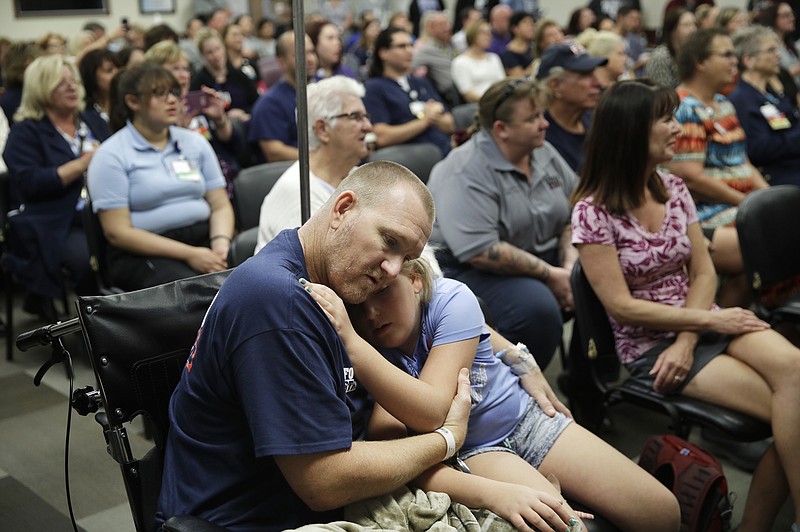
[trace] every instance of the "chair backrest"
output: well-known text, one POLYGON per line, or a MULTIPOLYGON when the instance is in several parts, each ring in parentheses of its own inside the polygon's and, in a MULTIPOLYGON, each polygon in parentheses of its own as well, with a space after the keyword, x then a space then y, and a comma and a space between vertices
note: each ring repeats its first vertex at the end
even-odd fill
POLYGON ((144 415, 152 422, 156 447, 163 448, 169 423, 167 414, 169 400, 178 381, 207 309, 231 270, 193 277, 138 291, 101 296, 85 296, 79 298, 79 317, 110 425, 115 426, 128 422, 140 414, 144 415))
POLYGON ((258 234, 258 227, 254 227, 240 233, 232 240, 229 251, 228 262, 229 267, 236 267, 254 255, 255 248, 257 244, 258 234))
POLYGON ((90 265, 95 275, 96 281, 101 294, 117 293, 123 291, 115 288, 109 276, 106 257, 108 243, 103 232, 98 216, 93 211, 91 199, 87 196, 85 205, 81 214, 84 232, 86 236, 90 258, 90 265))
POLYGON ((777 306, 788 295, 800 291, 800 239, 795 236, 800 225, 800 187, 793 185, 779 185, 749 193, 739 205, 736 224, 745 271, 758 303, 767 309, 777 306))
POLYGON ((258 226, 261 206, 265 197, 283 173, 292 165, 294 161, 278 161, 280 162, 265 163, 242 170, 233 182, 233 206, 238 229, 242 231, 258 226))
POLYGON ((465 129, 470 127, 475 121, 478 110, 478 103, 466 103, 454 107, 450 110, 454 120, 456 129, 465 129))
POLYGON ((575 311, 575 326, 578 330, 580 345, 580 349, 574 350, 570 354, 581 358, 572 362, 589 370, 597 387, 604 390, 606 383, 618 380, 620 373, 620 364, 617 354, 613 334, 606 311, 590 284, 583 271, 580 261, 576 262, 571 274, 571 281, 575 311))
POLYGON ((403 144, 382 148, 372 153, 369 158, 369 162, 387 160, 401 164, 409 169, 417 175, 422 182, 427 183, 431 170, 436 163, 442 160, 442 155, 440 150, 434 144, 428 143, 418 143, 416 144, 403 144))

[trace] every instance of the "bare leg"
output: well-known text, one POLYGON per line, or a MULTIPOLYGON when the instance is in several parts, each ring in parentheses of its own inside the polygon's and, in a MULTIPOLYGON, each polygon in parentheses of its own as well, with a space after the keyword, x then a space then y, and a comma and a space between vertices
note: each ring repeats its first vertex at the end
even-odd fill
POLYGON ((727 307, 737 306, 746 307, 751 303, 751 292, 746 278, 740 249, 738 235, 734 227, 720 227, 715 230, 709 250, 715 268, 718 273, 726 276, 718 294, 717 301, 720 306, 727 307))
POLYGON ((566 496, 589 506, 623 530, 636 531, 640 530, 674 532, 680 528, 680 510, 676 499, 672 493, 657 480, 608 444, 578 424, 573 423, 562 433, 544 459, 539 470, 544 475, 556 475, 566 496))
POLYGON ((800 453, 796 453, 796 442, 800 440, 800 371, 800 351, 776 332, 768 330, 737 337, 729 346, 730 356, 718 356, 710 363, 686 386, 683 393, 749 414, 771 423, 778 459, 774 461, 772 453, 767 453, 754 474, 745 514, 747 522, 763 524, 772 522, 776 513, 760 513, 784 503, 785 495, 780 488, 788 483, 796 511, 800 513, 800 453))
POLYGON ((789 492, 789 488, 780 463, 774 443, 767 451, 759 463, 752 480, 746 503, 742 522, 738 530, 742 532, 770 532, 772 528, 772 522, 779 511, 789 492), (760 520, 758 516, 773 516, 773 519, 760 520), (775 471, 780 471, 780 475, 776 479, 775 471), (763 468, 764 472, 758 471, 763 468))
POLYGON ((742 273, 744 270, 739 243, 738 234, 735 228, 731 227, 719 227, 714 232, 713 239, 709 248, 710 254, 716 270, 720 274, 734 275, 742 273))

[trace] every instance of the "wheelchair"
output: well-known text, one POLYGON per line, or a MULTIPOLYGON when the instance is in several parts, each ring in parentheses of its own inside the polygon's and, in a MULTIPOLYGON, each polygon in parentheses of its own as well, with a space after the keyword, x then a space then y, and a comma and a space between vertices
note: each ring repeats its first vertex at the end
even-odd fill
MULTIPOLYGON (((22 351, 41 345, 53 347, 53 355, 38 372, 34 380, 36 386, 50 367, 66 360, 68 356, 62 340, 65 335, 81 332, 88 347, 90 361, 97 380, 98 389, 88 386, 76 390, 71 397, 72 408, 83 416, 93 413, 103 432, 110 456, 119 464, 137 532, 153 532, 158 495, 160 491, 164 452, 168 427, 168 405, 204 316, 218 290, 229 274, 230 270, 181 280, 142 290, 119 294, 78 297, 78 317, 22 334, 17 338, 17 346, 22 351), (153 447, 140 458, 134 457, 128 438, 126 426, 141 414, 154 441, 153 447)), ((226 529, 193 516, 173 516, 163 526, 163 532, 222 532, 226 529)))
MULTIPOLYGON (((65 335, 81 332, 88 348, 91 365, 96 377, 98 389, 86 386, 75 391, 71 399, 72 408, 81 415, 95 414, 96 421, 101 425, 109 454, 119 464, 137 532, 154 532, 157 501, 160 491, 166 438, 169 426, 168 405, 206 312, 231 270, 193 277, 138 291, 78 298, 78 317, 22 334, 16 341, 21 352, 36 346, 52 346, 54 355, 37 373, 34 382, 37 386, 48 369, 68 359, 62 340, 65 335), (134 456, 127 436, 127 425, 141 414, 154 440, 154 446, 140 458, 134 456)), ((163 532, 225 532, 224 528, 193 516, 171 516, 162 527, 163 532)), ((587 521, 588 532, 617 530, 600 515, 594 521, 587 521)))

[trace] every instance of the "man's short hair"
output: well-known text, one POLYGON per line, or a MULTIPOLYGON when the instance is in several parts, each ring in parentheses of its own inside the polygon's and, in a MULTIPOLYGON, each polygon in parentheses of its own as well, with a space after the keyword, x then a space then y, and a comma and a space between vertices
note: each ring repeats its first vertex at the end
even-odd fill
POLYGON ((276 39, 276 56, 280 58, 286 59, 289 54, 294 54, 293 44, 295 32, 292 30, 287 30, 276 39), (291 43, 287 42, 291 40, 291 43))
POLYGON ((409 169, 397 163, 386 161, 377 161, 364 164, 353 171, 342 181, 325 204, 318 212, 328 212, 339 195, 343 192, 349 190, 354 192, 362 207, 367 208, 382 208, 385 204, 387 192, 399 184, 409 186, 422 203, 425 210, 431 222, 435 219, 435 209, 433 197, 425 184, 409 169))
POLYGON ((696 31, 682 45, 676 58, 679 77, 681 81, 686 81, 692 78, 695 74, 697 65, 710 57, 711 53, 711 44, 716 36, 728 36, 726 32, 720 28, 710 28, 696 31))
MULTIPOLYGON (((309 150, 313 151, 320 147, 320 141, 315 132, 314 122, 318 119, 337 115, 342 112, 345 97, 350 96, 357 98, 363 98, 365 91, 364 87, 358 81, 338 74, 307 86, 308 114, 308 136, 309 150)), ((338 119, 327 120, 333 127, 338 119)))

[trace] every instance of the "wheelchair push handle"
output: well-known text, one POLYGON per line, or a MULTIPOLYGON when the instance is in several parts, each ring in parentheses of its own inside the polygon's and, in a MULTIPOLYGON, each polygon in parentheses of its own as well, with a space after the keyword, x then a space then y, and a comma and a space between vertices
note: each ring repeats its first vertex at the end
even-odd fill
POLYGON ((52 345, 53 341, 62 336, 81 331, 80 320, 76 317, 66 321, 44 326, 37 329, 20 334, 16 340, 16 345, 19 350, 24 352, 34 347, 52 345))

